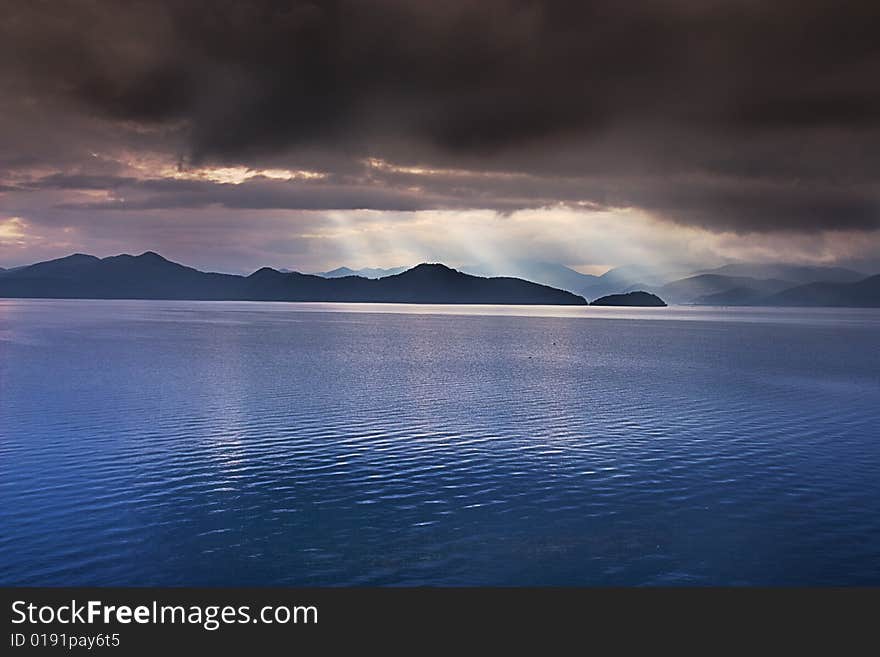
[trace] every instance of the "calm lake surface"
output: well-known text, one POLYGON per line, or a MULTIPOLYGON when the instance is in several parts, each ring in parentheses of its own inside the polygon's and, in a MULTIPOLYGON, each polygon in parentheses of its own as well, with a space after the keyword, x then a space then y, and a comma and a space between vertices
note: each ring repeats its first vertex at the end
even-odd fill
POLYGON ((204 302, 0 300, 0 585, 713 585, 880 584, 880 310, 530 308, 204 302))

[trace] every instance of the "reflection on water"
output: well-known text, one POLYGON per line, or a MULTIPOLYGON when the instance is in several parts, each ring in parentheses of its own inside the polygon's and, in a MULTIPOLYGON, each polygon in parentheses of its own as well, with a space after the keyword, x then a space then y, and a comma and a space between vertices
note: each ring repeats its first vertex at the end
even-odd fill
POLYGON ((0 584, 317 584, 880 584, 880 312, 873 310, 519 307, 195 302, 0 300, 0 584))

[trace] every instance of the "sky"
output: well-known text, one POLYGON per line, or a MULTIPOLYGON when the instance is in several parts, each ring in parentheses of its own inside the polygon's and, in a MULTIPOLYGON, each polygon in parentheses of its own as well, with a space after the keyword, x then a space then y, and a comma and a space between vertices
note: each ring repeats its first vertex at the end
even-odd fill
POLYGON ((151 250, 198 268, 245 273, 264 265, 307 271, 439 261, 455 266, 497 265, 521 259, 557 262, 592 274, 623 263, 691 269, 737 261, 843 265, 880 273, 880 4, 873 1, 642 0, 638 1, 424 0, 236 1, 212 0, 0 0, 0 266, 14 266, 80 251, 102 256, 151 250))

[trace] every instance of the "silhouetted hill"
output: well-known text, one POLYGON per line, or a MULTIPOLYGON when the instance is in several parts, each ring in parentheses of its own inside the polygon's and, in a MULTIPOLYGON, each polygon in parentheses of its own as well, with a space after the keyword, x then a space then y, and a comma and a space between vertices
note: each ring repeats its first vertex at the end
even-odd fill
POLYGON ((205 273, 167 260, 152 251, 138 256, 125 254, 101 259, 91 255, 77 254, 8 271, 0 275, 0 297, 79 298, 197 299, 215 299, 236 298, 240 291, 241 277, 224 274, 205 273))
POLYGON ((825 306, 848 307, 880 307, 880 275, 876 275, 854 283, 843 283, 821 282, 794 287, 783 291, 760 300, 759 305, 790 306, 825 306))
POLYGON ((550 287, 514 278, 486 278, 468 275, 438 264, 423 264, 396 275, 375 279, 352 276, 333 278, 263 268, 246 277, 227 274, 207 273, 172 262, 151 251, 138 256, 122 255, 100 259, 93 256, 78 254, 0 273, 0 297, 146 299, 317 301, 428 303, 586 305, 586 300, 576 295, 550 287))
POLYGON ((663 307, 668 306, 662 299, 655 295, 644 291, 634 291, 623 294, 614 294, 605 296, 595 300, 590 304, 596 306, 629 306, 652 307, 663 307))
POLYGON ((400 274, 379 279, 375 282, 382 291, 382 300, 392 300, 410 302, 420 302, 426 295, 434 300, 430 303, 494 303, 519 304, 588 305, 583 297, 555 288, 510 277, 497 277, 487 278, 468 275, 440 264, 421 264, 400 274))

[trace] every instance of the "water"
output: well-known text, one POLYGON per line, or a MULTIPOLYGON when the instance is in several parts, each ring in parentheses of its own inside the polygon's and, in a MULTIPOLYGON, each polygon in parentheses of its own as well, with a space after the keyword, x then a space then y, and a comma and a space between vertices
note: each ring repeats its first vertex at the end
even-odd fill
POLYGON ((879 311, 452 307, 196 302, 0 300, 0 584, 33 585, 697 585, 880 584, 880 315, 879 311))

